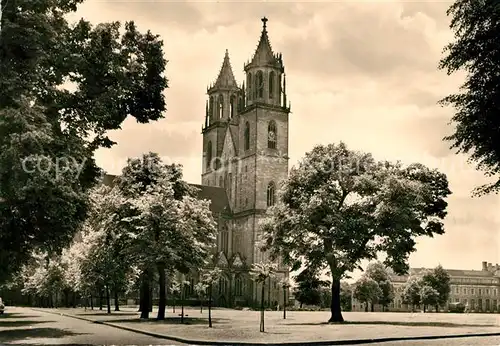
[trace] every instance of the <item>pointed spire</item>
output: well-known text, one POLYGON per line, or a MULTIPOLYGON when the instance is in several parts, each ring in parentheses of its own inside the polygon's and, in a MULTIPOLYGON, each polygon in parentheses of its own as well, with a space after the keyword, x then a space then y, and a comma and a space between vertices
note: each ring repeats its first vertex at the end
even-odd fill
POLYGON ((276 58, 272 50, 272 49, 267 32, 267 24, 268 18, 264 17, 261 19, 263 23, 263 27, 260 39, 256 50, 251 63, 259 65, 268 64, 273 64, 277 63, 276 58))
POLYGON ((226 48, 226 50, 222 66, 216 81, 213 87, 237 87, 237 86, 230 62, 229 57, 228 51, 226 48))

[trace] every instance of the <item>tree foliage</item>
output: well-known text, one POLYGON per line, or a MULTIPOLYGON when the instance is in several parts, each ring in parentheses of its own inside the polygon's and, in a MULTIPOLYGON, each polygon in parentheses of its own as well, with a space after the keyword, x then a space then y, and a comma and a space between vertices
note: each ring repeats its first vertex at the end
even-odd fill
POLYGON ((365 304, 365 311, 369 310, 368 309, 368 304, 371 303, 373 307, 373 305, 379 302, 379 300, 383 293, 377 282, 373 279, 366 275, 364 275, 356 282, 353 294, 354 298, 360 302, 365 304))
MULTIPOLYGON (((498 116, 500 105, 498 101, 500 97, 500 47, 497 40, 500 35, 500 3, 496 0, 456 0, 450 7, 447 12, 451 19, 450 27, 455 35, 454 41, 445 47, 446 56, 440 61, 440 68, 446 70, 449 75, 463 69, 467 74, 466 80, 459 92, 448 96, 441 101, 442 104, 454 107, 455 111, 452 122, 455 126, 455 132, 444 139, 452 142, 452 147, 470 155, 470 159, 477 164, 477 168, 483 171, 489 176, 499 175, 500 169, 500 147, 497 142, 500 135, 500 120, 498 116)), ((475 192, 482 194, 500 191, 500 178, 493 183, 479 187, 475 192)))
POLYGON ((424 283, 421 288, 420 291, 420 301, 423 306, 424 310, 425 313, 427 306, 435 306, 438 304, 439 298, 439 292, 430 286, 424 283))
POLYGON ((403 287, 402 294, 402 299, 403 303, 412 306, 412 311, 415 306, 419 306, 421 302, 421 297, 422 281, 420 277, 414 276, 410 276, 407 281, 403 287))
POLYGON ((144 123, 161 118, 165 109, 164 90, 167 86, 167 81, 163 74, 167 63, 163 57, 162 41, 150 32, 140 33, 133 22, 127 22, 121 35, 119 22, 92 25, 84 19, 70 24, 66 18, 84 0, 1 0, 2 10, 0 33, 0 201, 0 281, 4 280, 24 263, 28 261, 33 249, 57 253, 70 244, 75 233, 85 219, 89 203, 86 193, 96 182, 100 172, 93 158, 94 151, 101 147, 110 147, 114 144, 105 133, 119 128, 128 115, 133 116, 139 122, 144 123), (44 160, 44 170, 36 169, 33 164, 23 166, 22 162, 35 163, 44 160), (56 173, 55 164, 63 165, 64 172, 56 173))
POLYGON ((382 305, 385 308, 393 301, 394 297, 394 289, 387 269, 383 263, 378 261, 369 263, 366 270, 364 275, 368 277, 373 279, 378 285, 382 292, 378 299, 378 303, 382 305))
POLYGON ((322 301, 322 288, 330 286, 330 282, 326 281, 320 279, 318 273, 310 269, 306 268, 298 274, 295 278, 295 282, 297 283, 297 287, 295 288, 294 293, 295 298, 300 304, 311 305, 320 305, 322 301))
POLYGON ((291 172, 279 193, 279 201, 269 212, 269 216, 263 225, 265 246, 263 250, 270 250, 273 257, 280 257, 295 270, 303 266, 320 270, 328 268, 332 277, 332 315, 330 320, 334 322, 343 321, 340 309, 340 280, 359 266, 362 259, 374 259, 380 251, 387 254, 384 264, 392 268, 398 273, 404 273, 408 270, 407 259, 410 253, 415 251, 415 236, 431 236, 444 233, 442 220, 446 215, 447 203, 445 199, 450 193, 446 176, 436 170, 430 169, 421 164, 413 164, 405 167, 398 163, 376 162, 370 154, 351 151, 341 142, 339 145, 316 146, 291 172))
POLYGON ((422 279, 424 284, 431 287, 438 292, 438 300, 434 306, 442 306, 446 305, 451 291, 450 280, 451 280, 450 275, 445 271, 441 265, 440 265, 432 270, 426 272, 422 275, 422 279))
MULTIPOLYGON (((352 309, 352 302, 353 288, 348 282, 342 281, 340 287, 340 302, 342 310, 343 311, 351 311, 352 309)), ((331 291, 330 293, 330 305, 331 303, 331 291)))

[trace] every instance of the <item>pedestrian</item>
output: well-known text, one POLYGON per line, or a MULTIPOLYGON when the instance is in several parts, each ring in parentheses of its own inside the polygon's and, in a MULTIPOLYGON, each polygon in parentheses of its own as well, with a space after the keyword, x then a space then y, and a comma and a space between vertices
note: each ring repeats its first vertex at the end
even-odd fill
POLYGON ((467 314, 469 314, 469 306, 468 302, 466 302, 464 312, 467 314))

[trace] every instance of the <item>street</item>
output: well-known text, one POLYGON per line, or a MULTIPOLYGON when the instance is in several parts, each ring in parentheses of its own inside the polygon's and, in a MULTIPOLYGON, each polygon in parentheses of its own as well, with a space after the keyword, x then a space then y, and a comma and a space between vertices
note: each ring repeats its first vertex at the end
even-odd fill
POLYGON ((38 344, 62 344, 66 345, 77 344, 90 344, 94 345, 98 344, 145 345, 184 345, 184 344, 168 340, 156 338, 103 325, 92 323, 69 317, 42 312, 34 311, 27 308, 19 308, 9 307, 4 315, 0 315, 0 344, 38 344))
POLYGON ((375 346, 439 346, 456 346, 485 345, 491 346, 496 345, 500 345, 500 336, 493 337, 478 337, 458 338, 440 339, 434 340, 402 341, 396 342, 374 343, 368 345, 375 346))

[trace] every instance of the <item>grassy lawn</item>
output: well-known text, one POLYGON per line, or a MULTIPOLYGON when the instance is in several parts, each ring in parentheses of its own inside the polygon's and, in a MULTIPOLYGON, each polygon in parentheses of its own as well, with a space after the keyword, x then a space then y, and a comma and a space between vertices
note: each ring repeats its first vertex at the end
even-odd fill
POLYGON ((228 341, 287 342, 383 338, 390 337, 401 337, 485 333, 500 332, 500 315, 492 314, 411 313, 351 312, 343 312, 345 324, 326 324, 330 312, 324 311, 311 312, 301 311, 287 312, 287 320, 282 319, 282 312, 266 312, 266 333, 259 333, 260 312, 256 311, 244 311, 225 309, 212 310, 213 328, 208 328, 208 314, 205 309, 202 315, 198 309, 185 308, 185 324, 180 324, 180 308, 176 308, 176 314, 172 313, 172 308, 169 306, 166 321, 155 321, 156 309, 150 314, 151 320, 140 320, 137 308, 122 308, 122 311, 108 315, 105 310, 59 309, 59 311, 92 319, 105 321, 125 326, 188 339, 228 341))

